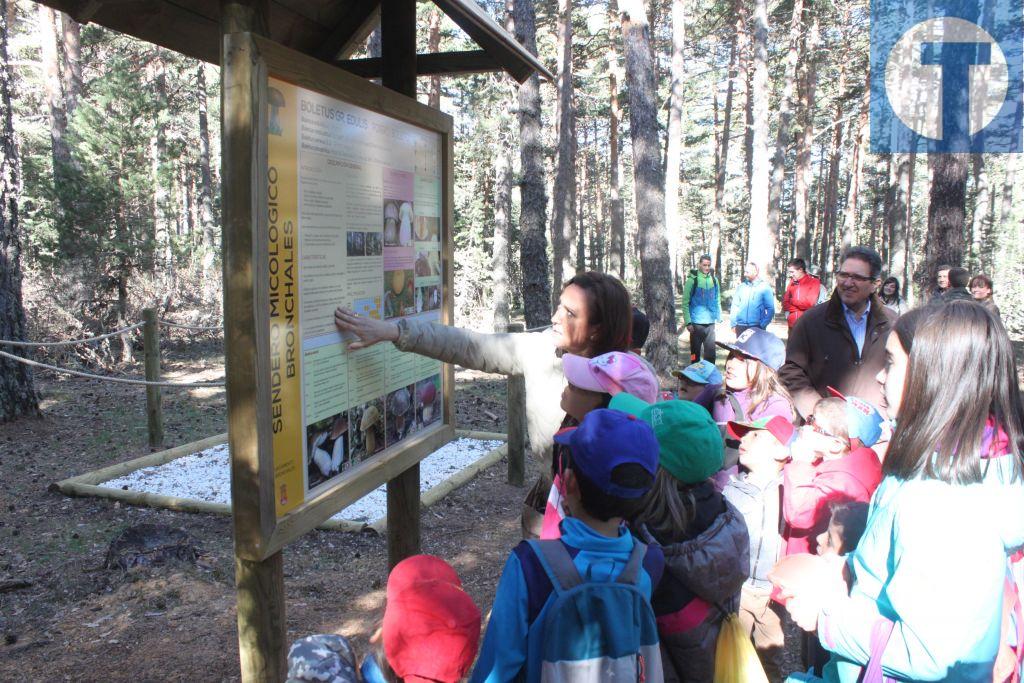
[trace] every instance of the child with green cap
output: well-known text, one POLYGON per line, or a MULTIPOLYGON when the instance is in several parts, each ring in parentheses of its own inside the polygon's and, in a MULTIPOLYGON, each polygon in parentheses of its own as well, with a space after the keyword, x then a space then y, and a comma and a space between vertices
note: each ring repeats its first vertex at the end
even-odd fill
POLYGON ((748 534, 742 516, 715 487, 710 477, 722 467, 723 445, 719 429, 706 409, 690 401, 674 400, 651 404, 622 392, 613 398, 609 407, 629 413, 651 425, 659 444, 659 465, 652 488, 630 521, 633 534, 646 543, 661 545, 665 556, 665 572, 651 599, 659 630, 665 681, 714 681, 715 647, 723 618, 738 609, 740 590, 749 573, 748 534))

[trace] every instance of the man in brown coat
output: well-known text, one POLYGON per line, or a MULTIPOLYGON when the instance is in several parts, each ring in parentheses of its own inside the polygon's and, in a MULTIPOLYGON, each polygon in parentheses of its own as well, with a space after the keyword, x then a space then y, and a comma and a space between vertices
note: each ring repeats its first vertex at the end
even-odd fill
POLYGON ((779 370, 780 378, 792 397, 800 415, 806 417, 820 398, 827 396, 827 387, 832 386, 847 395, 855 395, 884 409, 883 393, 875 377, 885 364, 885 345, 887 336, 895 321, 895 315, 879 301, 875 293, 879 286, 882 265, 880 255, 870 247, 854 246, 843 252, 839 271, 835 274, 836 290, 829 300, 807 311, 790 331, 787 347, 786 363, 779 370))

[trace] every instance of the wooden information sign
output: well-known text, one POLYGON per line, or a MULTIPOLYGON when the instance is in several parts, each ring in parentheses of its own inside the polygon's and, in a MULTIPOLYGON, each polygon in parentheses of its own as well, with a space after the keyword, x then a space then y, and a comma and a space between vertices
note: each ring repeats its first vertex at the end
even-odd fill
POLYGON ((241 558, 260 562, 355 500, 393 478, 454 437, 451 366, 382 344, 352 352, 332 321, 335 306, 344 305, 370 317, 398 320, 404 317, 452 323, 452 119, 438 111, 248 32, 225 36, 224 150, 236 170, 224 181, 229 423, 236 551, 241 558), (251 157, 250 172, 240 171, 237 156, 251 157))

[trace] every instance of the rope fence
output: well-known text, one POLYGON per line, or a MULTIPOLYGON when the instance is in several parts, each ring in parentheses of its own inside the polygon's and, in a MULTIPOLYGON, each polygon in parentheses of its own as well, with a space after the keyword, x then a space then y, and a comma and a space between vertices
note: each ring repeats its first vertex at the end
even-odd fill
POLYGON ((159 322, 163 326, 192 331, 223 331, 223 326, 193 326, 175 323, 161 319, 159 322))
POLYGON ((212 382, 180 383, 160 381, 155 381, 99 375, 60 367, 24 358, 4 351, 0 351, 0 357, 6 358, 32 366, 46 369, 57 372, 85 378, 118 383, 162 387, 196 388, 211 387, 224 387, 226 382, 212 382))
POLYGON ((55 342, 28 342, 9 340, 0 340, 0 345, 29 348, 56 347, 70 346, 98 341, 119 335, 145 326, 146 322, 141 322, 104 334, 87 338, 75 340, 55 342))

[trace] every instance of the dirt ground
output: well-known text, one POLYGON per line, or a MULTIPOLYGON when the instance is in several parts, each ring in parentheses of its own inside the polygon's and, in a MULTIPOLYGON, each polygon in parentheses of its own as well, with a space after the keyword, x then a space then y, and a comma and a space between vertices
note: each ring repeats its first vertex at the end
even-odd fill
MULTIPOLYGON (((238 679, 233 553, 230 518, 152 510, 99 499, 71 498, 47 490, 51 482, 148 453, 144 394, 138 386, 38 377, 44 416, 0 426, 0 634, 0 680, 39 681, 229 681, 238 679), (103 569, 108 545, 125 527, 144 522, 170 525, 186 530, 201 551, 198 565, 172 565, 128 571, 103 569)), ((288 639, 319 632, 338 632, 351 637, 361 652, 380 617, 386 576, 386 541, 371 534, 313 531, 284 550, 288 639)), ((509 550, 520 537, 519 510, 525 490, 506 485, 503 461, 422 514, 422 550, 444 557, 454 564, 471 596, 486 610, 509 550)), ((220 389, 165 390, 163 402, 167 448, 225 431, 225 392, 220 389)), ((457 426, 505 432, 505 378, 462 370, 457 374, 457 426)), ((215 380, 223 371, 218 348, 192 345, 187 353, 172 348, 165 356, 164 375, 176 381, 215 380)), ((141 367, 127 368, 123 374, 141 375, 141 367)))
MULTIPOLYGON (((47 490, 52 482, 147 453, 144 392, 133 386, 41 376, 37 380, 44 416, 0 426, 0 634, 0 680, 37 681, 230 681, 238 679, 233 553, 229 518, 151 510, 99 499, 71 498, 47 490), (199 563, 124 571, 103 569, 108 544, 125 528, 145 521, 185 529, 200 549, 199 563)), ((288 640, 318 632, 336 632, 352 637, 361 652, 380 618, 386 572, 386 540, 369 534, 314 530, 284 550, 288 640)), ((525 490, 506 485, 504 460, 422 513, 422 550, 444 557, 454 564, 467 590, 486 613, 507 554, 520 537, 519 512, 525 490)), ((166 444, 167 448, 225 431, 225 401, 222 389, 164 390, 166 444)), ((468 371, 457 372, 456 411, 458 427, 505 431, 505 383, 503 377, 468 371)), ((213 380, 224 372, 218 345, 194 342, 170 347, 165 354, 164 376, 177 381, 213 380)), ((536 464, 529 463, 528 482, 536 477, 536 464)), ((122 374, 141 375, 141 367, 132 367, 122 374)))

